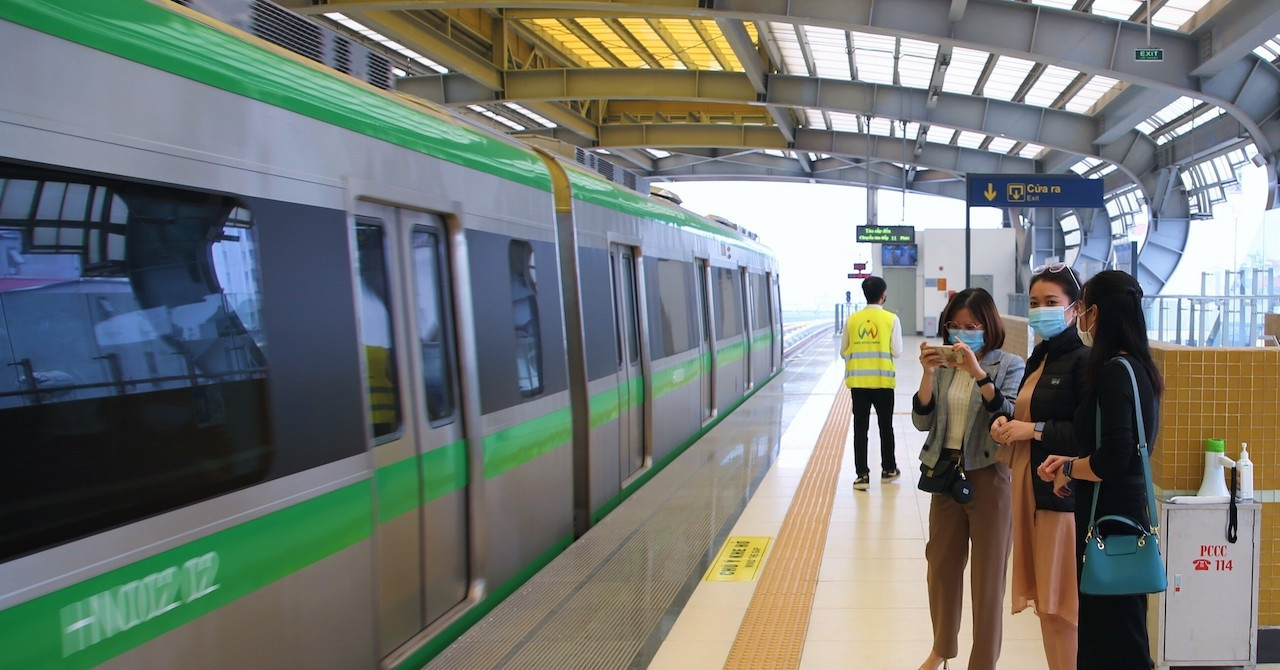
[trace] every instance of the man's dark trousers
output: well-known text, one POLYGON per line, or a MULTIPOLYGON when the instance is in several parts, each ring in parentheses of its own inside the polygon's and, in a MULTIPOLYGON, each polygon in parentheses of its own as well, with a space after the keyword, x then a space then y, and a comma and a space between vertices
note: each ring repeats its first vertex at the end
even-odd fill
POLYGON ((871 408, 875 408, 880 435, 881 467, 882 472, 897 470, 894 437, 892 424, 894 401, 894 389, 884 388, 877 389, 851 388, 854 425, 854 447, 856 472, 858 476, 869 475, 868 456, 868 444, 871 408))

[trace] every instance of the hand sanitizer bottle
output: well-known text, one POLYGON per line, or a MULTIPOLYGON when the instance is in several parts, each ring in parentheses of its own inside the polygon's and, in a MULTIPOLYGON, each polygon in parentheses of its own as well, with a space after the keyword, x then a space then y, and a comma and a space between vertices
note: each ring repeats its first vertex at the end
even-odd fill
POLYGON ((1236 462, 1236 466, 1238 474, 1238 486, 1237 497, 1241 500, 1254 500, 1253 465, 1249 457, 1247 449, 1247 443, 1242 443, 1242 451, 1240 457, 1236 462))

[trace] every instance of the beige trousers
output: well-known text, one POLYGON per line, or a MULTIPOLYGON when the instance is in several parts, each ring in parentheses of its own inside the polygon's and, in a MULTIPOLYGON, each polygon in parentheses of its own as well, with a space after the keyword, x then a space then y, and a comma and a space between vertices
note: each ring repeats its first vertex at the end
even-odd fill
POLYGON ((958 637, 961 620, 964 569, 971 553, 972 567, 970 572, 973 619, 973 644, 967 670, 995 670, 1002 644, 1002 618, 1006 587, 1006 574, 1011 548, 1011 472, 1005 464, 998 462, 990 466, 966 473, 973 490, 973 499, 963 506, 946 494, 933 494, 930 506, 928 540, 926 547, 928 593, 933 630, 933 651, 943 659, 958 656, 958 637))

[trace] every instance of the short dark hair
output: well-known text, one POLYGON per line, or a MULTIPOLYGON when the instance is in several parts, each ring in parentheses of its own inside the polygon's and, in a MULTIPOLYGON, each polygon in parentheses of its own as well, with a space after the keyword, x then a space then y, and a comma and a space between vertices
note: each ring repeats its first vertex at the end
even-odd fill
POLYGON ((1087 385, 1094 389, 1101 369, 1111 359, 1124 350, 1137 359, 1149 377, 1158 398, 1163 390, 1163 378, 1150 353, 1145 312, 1141 303, 1144 296, 1140 283, 1130 274, 1117 270, 1106 270, 1094 275, 1082 288, 1080 313, 1092 307, 1098 309, 1093 344, 1088 365, 1087 385))
POLYGON ((1000 350, 1005 342, 1005 328, 992 296, 983 288, 967 288, 953 295, 949 300, 941 315, 938 326, 938 334, 948 344, 953 344, 945 324, 953 319, 954 314, 962 309, 968 309, 980 323, 984 331, 984 348, 974 354, 980 358, 990 351, 1000 350))
POLYGON ((884 279, 878 276, 870 276, 862 281, 862 290, 865 298, 869 305, 876 303, 884 296, 887 289, 887 284, 884 279))

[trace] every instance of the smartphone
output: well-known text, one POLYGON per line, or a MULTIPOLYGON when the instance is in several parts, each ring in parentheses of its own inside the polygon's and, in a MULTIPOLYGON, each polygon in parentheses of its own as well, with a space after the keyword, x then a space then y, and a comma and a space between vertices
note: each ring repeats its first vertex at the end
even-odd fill
POLYGON ((938 345, 930 347, 939 353, 943 360, 944 364, 951 365, 958 365, 964 363, 964 357, 962 352, 956 351, 952 345, 938 345))

